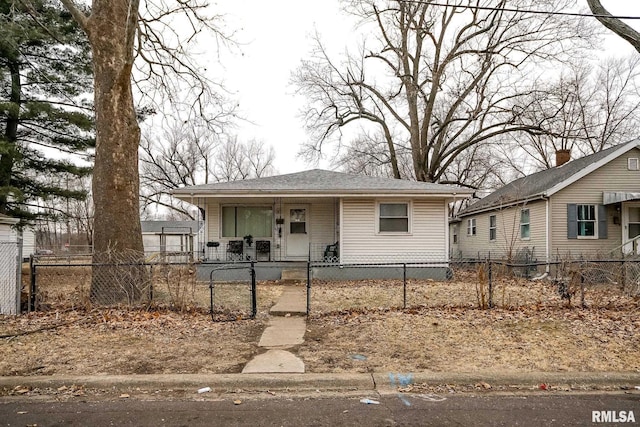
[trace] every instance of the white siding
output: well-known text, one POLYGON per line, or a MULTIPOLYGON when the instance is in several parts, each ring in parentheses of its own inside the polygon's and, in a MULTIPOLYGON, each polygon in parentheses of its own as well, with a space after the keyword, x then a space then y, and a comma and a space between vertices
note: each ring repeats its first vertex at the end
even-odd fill
POLYGON ((342 210, 341 263, 405 262, 438 261, 447 260, 446 241, 446 205, 443 199, 427 200, 403 200, 410 202, 410 234, 376 233, 377 210, 377 202, 397 202, 397 200, 351 199, 344 199, 342 203, 342 210))
POLYGON ((208 201, 206 205, 206 225, 205 244, 209 241, 220 241, 220 204, 212 201, 208 201))
POLYGON ((7 224, 0 224, 0 241, 3 242, 16 242, 17 240, 17 234, 15 230, 11 225, 7 224))

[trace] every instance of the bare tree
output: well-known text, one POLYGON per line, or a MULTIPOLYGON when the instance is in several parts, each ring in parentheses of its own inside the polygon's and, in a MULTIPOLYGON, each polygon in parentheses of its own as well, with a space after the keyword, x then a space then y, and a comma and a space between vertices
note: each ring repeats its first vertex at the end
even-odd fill
POLYGON ((197 121, 193 122, 175 121, 159 135, 142 137, 141 146, 141 176, 142 190, 141 195, 142 211, 148 213, 151 208, 163 207, 183 218, 196 219, 193 207, 170 196, 171 190, 186 186, 205 184, 214 181, 230 181, 272 175, 275 171, 273 164, 275 160, 275 152, 273 148, 255 140, 242 142, 235 136, 222 140, 225 136, 211 133, 207 124, 197 121))
POLYGON ((216 181, 220 182, 240 180, 261 177, 272 175, 276 172, 273 164, 275 160, 275 152, 272 146, 266 146, 263 142, 253 139, 245 143, 239 141, 237 136, 232 136, 226 142, 222 144, 216 156, 214 168, 212 174, 216 181))
POLYGON ((614 18, 601 4, 600 0, 586 0, 589 7, 592 12, 603 25, 617 35, 628 42, 640 53, 640 33, 636 31, 631 27, 618 18, 614 18))
POLYGON ((176 211, 186 218, 194 219, 194 215, 188 204, 177 201, 167 195, 171 190, 179 187, 209 183, 215 150, 219 142, 216 135, 208 131, 206 126, 198 126, 193 122, 174 121, 170 126, 164 127, 160 135, 145 135, 141 141, 141 208, 144 213, 154 206, 161 206, 176 211))
MULTIPOLYGON (((569 21, 554 15, 540 15, 505 11, 506 0, 459 0, 447 2, 447 6, 434 5, 430 2, 355 0, 346 2, 346 9, 362 19, 368 35, 359 52, 340 61, 331 56, 317 34, 315 38, 317 46, 312 59, 303 62, 292 78, 299 92, 307 97, 308 103, 304 117, 311 139, 305 154, 315 156, 322 152, 325 143, 340 138, 342 130, 356 123, 368 122, 385 146, 393 177, 436 182, 443 180, 456 159, 470 148, 506 134, 520 132, 539 133, 545 131, 536 123, 522 123, 512 108, 520 97, 528 93, 527 76, 529 63, 545 61, 562 61, 574 43, 587 37, 582 21, 569 21), (399 153, 406 147, 411 155, 411 176, 403 173, 399 153), (478 7, 491 6, 493 10, 478 7)), ((573 1, 542 1, 520 0, 507 5, 525 10, 531 8, 555 11, 568 7, 573 1)), ((341 140, 341 147, 350 143, 341 140)))
MULTIPOLYGON (((524 120, 539 122, 550 133, 534 135, 528 134, 517 140, 517 144, 535 164, 535 169, 547 169, 555 166, 554 154, 560 150, 569 150, 575 157, 594 153, 616 144, 627 141, 640 124, 640 101, 638 94, 640 79, 640 57, 635 56, 624 59, 610 58, 600 63, 593 69, 591 64, 582 62, 571 67, 556 80, 546 84, 546 88, 542 88, 521 108, 524 120)), ((513 154, 513 144, 509 144, 509 152, 513 154)))

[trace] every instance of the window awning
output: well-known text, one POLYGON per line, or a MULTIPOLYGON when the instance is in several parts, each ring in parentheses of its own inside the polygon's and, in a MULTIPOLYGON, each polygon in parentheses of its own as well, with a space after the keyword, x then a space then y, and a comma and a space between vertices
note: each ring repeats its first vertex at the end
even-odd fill
POLYGON ((626 201, 636 200, 640 200, 640 192, 603 192, 603 204, 606 205, 618 203, 626 201))

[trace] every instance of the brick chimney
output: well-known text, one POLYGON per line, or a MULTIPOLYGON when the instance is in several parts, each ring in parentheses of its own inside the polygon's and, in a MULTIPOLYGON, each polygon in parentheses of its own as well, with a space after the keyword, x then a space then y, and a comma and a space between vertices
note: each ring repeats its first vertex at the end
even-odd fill
POLYGON ((570 161, 571 159, 570 150, 566 149, 561 149, 556 151, 555 156, 556 162, 556 166, 560 166, 570 161))

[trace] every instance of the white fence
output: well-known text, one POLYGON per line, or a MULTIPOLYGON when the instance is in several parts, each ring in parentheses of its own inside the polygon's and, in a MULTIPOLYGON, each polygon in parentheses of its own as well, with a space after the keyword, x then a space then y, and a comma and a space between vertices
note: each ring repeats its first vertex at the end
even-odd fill
POLYGON ((0 314, 18 314, 20 310, 21 269, 21 244, 17 242, 0 242, 0 314))

